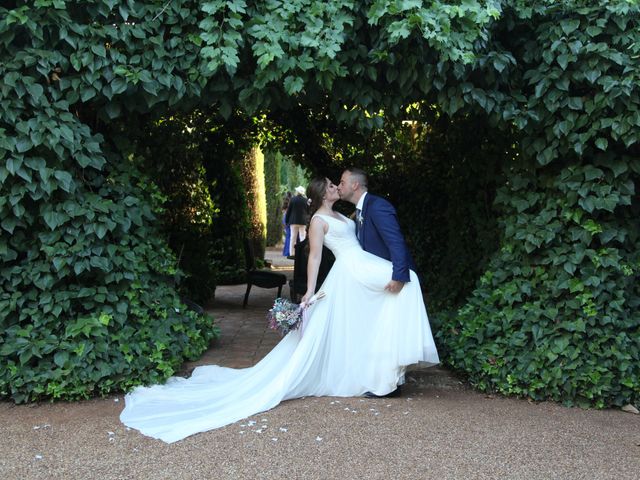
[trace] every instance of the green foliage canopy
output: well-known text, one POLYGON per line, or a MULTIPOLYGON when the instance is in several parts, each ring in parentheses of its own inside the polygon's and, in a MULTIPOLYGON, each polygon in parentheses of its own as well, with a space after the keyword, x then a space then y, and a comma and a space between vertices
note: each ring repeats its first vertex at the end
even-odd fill
MULTIPOLYGON (((446 115, 468 110, 485 115, 496 125, 516 126, 521 158, 506 170, 508 180, 499 197, 504 238, 481 282, 452 324, 444 327, 442 336, 453 365, 466 371, 480 388, 602 406, 638 400, 640 345, 638 310, 637 207, 639 100, 637 86, 640 67, 639 11, 636 2, 473 1, 378 0, 374 1, 191 1, 39 0, 4 2, 0 10, 0 213, 2 269, 0 353, 10 367, 0 372, 0 392, 19 401, 45 395, 67 398, 148 381, 167 375, 180 356, 201 348, 207 338, 196 318, 187 324, 185 342, 172 344, 150 370, 145 361, 129 371, 126 349, 103 350, 116 333, 107 329, 103 342, 95 340, 90 327, 65 328, 89 316, 88 325, 128 325, 136 332, 146 332, 143 318, 170 318, 176 295, 158 293, 158 275, 170 273, 173 261, 154 234, 151 206, 153 190, 140 188, 141 177, 124 158, 117 139, 100 135, 108 121, 125 121, 133 113, 164 113, 210 105, 227 118, 235 111, 297 111, 302 107, 327 111, 336 121, 366 129, 381 127, 384 116, 401 117, 412 102, 437 103, 446 115), (76 362, 90 347, 63 347, 63 339, 76 332, 103 357, 76 362), (146 298, 139 312, 117 305, 140 289, 146 298), (101 372, 87 381, 80 372, 87 364, 101 372), (86 305, 84 288, 93 288, 91 302, 86 305), (39 302, 53 300, 50 314, 39 302), (126 254, 134 255, 126 264, 118 263, 126 254), (56 380, 54 364, 63 371, 56 380)), ((136 349, 150 337, 141 333, 136 349)))

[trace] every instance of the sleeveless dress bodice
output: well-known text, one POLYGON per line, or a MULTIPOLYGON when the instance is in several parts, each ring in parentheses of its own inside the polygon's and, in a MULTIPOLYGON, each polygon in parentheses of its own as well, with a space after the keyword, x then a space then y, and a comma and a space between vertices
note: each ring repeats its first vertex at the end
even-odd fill
POLYGON ((353 249, 362 249, 355 233, 355 222, 347 217, 340 215, 340 219, 334 217, 329 215, 315 213, 314 217, 318 217, 324 220, 328 223, 329 227, 324 239, 324 245, 332 251, 336 259, 347 252, 353 249))

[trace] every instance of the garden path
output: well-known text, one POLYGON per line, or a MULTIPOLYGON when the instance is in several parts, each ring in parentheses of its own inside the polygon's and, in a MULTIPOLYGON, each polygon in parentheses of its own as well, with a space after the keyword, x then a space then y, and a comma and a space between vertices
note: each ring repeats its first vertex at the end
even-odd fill
MULTIPOLYGON (((216 430, 198 434, 171 445, 145 437, 118 422, 123 403, 122 395, 73 403, 64 402, 17 406, 0 401, 0 478, 4 480, 59 479, 278 479, 465 479, 637 479, 640 468, 640 416, 614 410, 594 411, 482 394, 468 388, 444 369, 412 370, 401 399, 307 398, 284 402, 273 410, 216 430)), ((205 362, 240 367, 255 364, 279 339, 278 334, 266 328, 265 313, 274 300, 275 290, 254 289, 247 310, 241 308, 245 285, 219 287, 209 311, 220 324, 222 336, 198 361, 185 365, 185 371, 205 362)), ((275 258, 274 267, 291 270, 291 261, 275 258)))

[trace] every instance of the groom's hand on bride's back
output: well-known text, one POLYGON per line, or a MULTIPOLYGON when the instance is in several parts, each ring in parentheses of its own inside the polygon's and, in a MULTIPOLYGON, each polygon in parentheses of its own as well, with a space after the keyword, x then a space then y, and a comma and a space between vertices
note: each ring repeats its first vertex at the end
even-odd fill
POLYGON ((395 280, 391 280, 385 287, 385 290, 390 292, 393 293, 397 293, 401 291, 405 284, 404 282, 399 281, 395 280))

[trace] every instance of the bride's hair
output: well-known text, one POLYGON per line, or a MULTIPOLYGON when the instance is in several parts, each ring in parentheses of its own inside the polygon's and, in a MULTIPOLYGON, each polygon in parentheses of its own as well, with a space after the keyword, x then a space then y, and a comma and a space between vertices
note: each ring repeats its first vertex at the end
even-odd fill
POLYGON ((322 204, 324 195, 325 195, 327 187, 327 177, 316 177, 312 179, 307 189, 307 192, 309 204, 309 218, 311 218, 320 207, 322 204))

